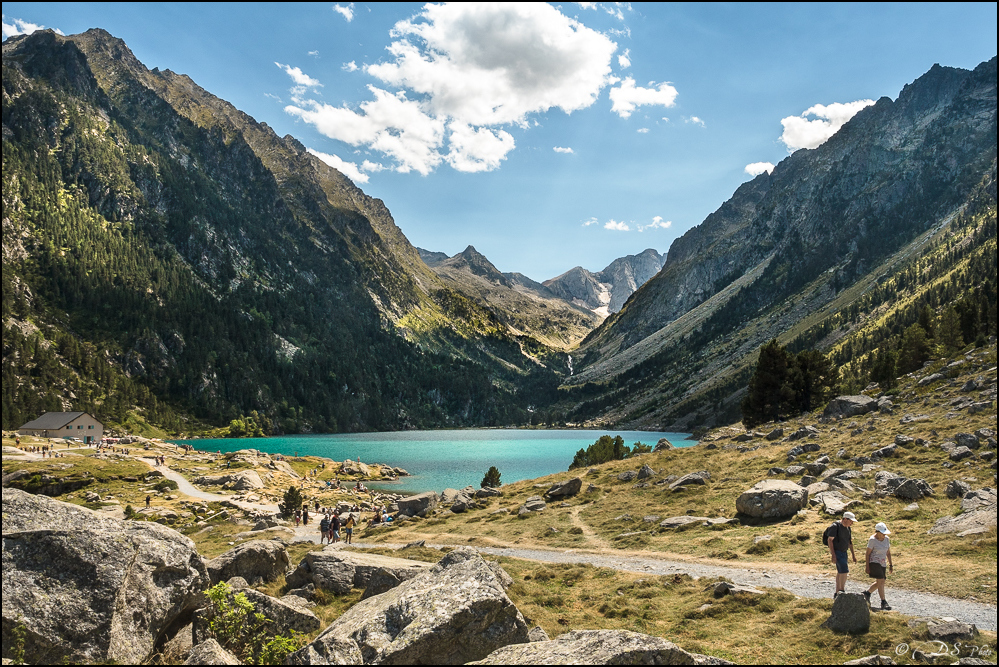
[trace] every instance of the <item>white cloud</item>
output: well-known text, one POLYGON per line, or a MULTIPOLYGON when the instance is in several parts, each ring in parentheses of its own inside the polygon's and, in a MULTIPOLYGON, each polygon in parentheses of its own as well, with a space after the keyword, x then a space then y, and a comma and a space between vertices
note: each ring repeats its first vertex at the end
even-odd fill
POLYGON ((620 86, 610 90, 610 98, 613 103, 611 110, 623 118, 628 118, 638 106, 651 105, 660 105, 666 107, 672 107, 678 94, 674 87, 667 83, 658 84, 658 87, 648 88, 636 86, 633 77, 626 77, 620 86))
POLYGON ((649 132, 650 131, 649 128, 642 127, 644 128, 638 128, 637 132, 640 133, 644 134, 649 132))
POLYGON ((772 163, 766 162, 757 162, 746 165, 745 170, 746 173, 754 177, 765 172, 769 174, 772 173, 775 167, 772 163))
POLYGON ((617 46, 609 38, 563 15, 549 4, 521 3, 498 5, 461 4, 427 5, 419 16, 397 23, 391 32, 397 39, 388 48, 395 61, 368 66, 365 71, 389 84, 404 87, 428 96, 428 107, 437 115, 446 115, 477 126, 524 122, 526 114, 560 108, 567 113, 590 106, 606 83, 610 72, 610 58, 617 46))
POLYGON ((705 122, 697 116, 690 116, 689 118, 685 118, 685 122, 695 124, 701 127, 706 127, 705 122))
POLYGON ((282 103, 283 100, 280 97, 270 93, 264 93, 264 96, 282 103))
POLYGON ((308 55, 318 58, 319 56, 319 51, 317 50, 311 50, 313 51, 308 51, 308 55))
POLYGON ((617 58, 619 66, 623 69, 627 68, 631 66, 630 53, 630 49, 626 49, 623 54, 619 55, 617 58))
MULTIPOLYGON (((46 26, 35 24, 16 18, 12 18, 9 24, 7 18, 4 14, 2 17, 2 33, 4 41, 10 37, 25 34, 30 34, 36 31, 45 29, 46 26)), ((62 31, 57 28, 53 30, 58 34, 63 35, 62 31)))
POLYGON ((571 147, 564 147, 554 146, 553 151, 557 153, 571 154, 575 153, 571 147))
POLYGON ((359 68, 354 60, 343 64, 341 68, 343 71, 352 72, 356 72, 359 68))
POLYGON ((865 99, 847 103, 835 103, 828 105, 816 104, 799 116, 790 116, 782 119, 781 123, 784 129, 780 139, 792 152, 801 148, 816 148, 827 140, 860 110, 875 103, 872 99, 865 99), (815 116, 810 120, 808 116, 815 116))
POLYGON ((598 223, 599 222, 597 218, 596 217, 592 217, 582 223, 582 226, 586 227, 591 226, 598 223))
POLYGON ((638 224, 637 228, 639 232, 643 232, 649 229, 666 229, 672 226, 672 221, 666 221, 660 216, 654 216, 651 223, 647 225, 638 224))
POLYGON ((578 2, 574 4, 579 5, 581 9, 588 10, 597 10, 597 3, 593 2, 578 2))
POLYGON ((445 123, 443 119, 431 117, 423 112, 419 103, 408 99, 402 92, 395 95, 373 86, 368 86, 375 98, 360 104, 361 114, 346 107, 337 107, 309 100, 300 106, 288 105, 284 110, 315 126, 318 131, 328 137, 346 142, 354 146, 365 146, 388 155, 397 161, 396 170, 405 174, 414 170, 424 175, 429 173, 444 159, 437 150, 443 142, 445 123))
MULTIPOLYGON (((368 86, 376 98, 351 109, 298 98, 286 111, 313 125, 326 136, 384 153, 396 161, 395 170, 427 173, 444 161, 460 171, 494 170, 515 146, 514 137, 499 127, 507 125, 531 126, 529 115, 557 108, 567 113, 591 106, 604 88, 617 81, 611 74, 611 59, 618 46, 607 37, 566 16, 547 3, 482 4, 426 4, 418 14, 393 26, 388 61, 362 67, 366 73, 401 91, 393 94, 375 86, 368 86)), ((347 63, 344 68, 352 72, 357 63, 347 63)))
POLYGON ((616 221, 612 219, 605 223, 604 226, 605 229, 619 231, 630 231, 630 227, 627 223, 620 221, 616 221))
POLYGON ((449 141, 451 150, 447 158, 452 167, 459 171, 466 172, 489 171, 498 167, 500 162, 515 146, 514 138, 507 132, 502 130, 495 131, 485 128, 475 129, 466 124, 455 121, 449 125, 450 134, 449 141))
POLYGON ((342 15, 347 22, 351 22, 353 18, 354 14, 354 3, 350 3, 349 5, 345 6, 336 3, 333 7, 333 11, 342 15))
POLYGON ((355 184, 362 183, 367 183, 369 179, 368 175, 363 173, 355 163, 344 161, 338 156, 317 151, 307 147, 307 151, 322 161, 329 166, 339 171, 352 180, 355 184))
POLYGON ((275 64, 289 75, 297 86, 302 86, 306 88, 317 87, 321 87, 322 85, 319 81, 308 76, 299 68, 275 62, 275 64))

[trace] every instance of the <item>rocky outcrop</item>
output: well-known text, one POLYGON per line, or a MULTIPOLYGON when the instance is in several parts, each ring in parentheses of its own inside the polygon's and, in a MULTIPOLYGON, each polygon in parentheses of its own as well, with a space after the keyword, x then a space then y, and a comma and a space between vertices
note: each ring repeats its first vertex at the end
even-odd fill
POLYGON ((208 639, 194 646, 184 665, 239 665, 243 663, 234 655, 225 649, 214 639, 208 639))
POLYGON ((349 593, 352 588, 365 589, 377 571, 383 569, 399 582, 406 581, 431 568, 432 564, 423 562, 356 551, 347 551, 334 547, 328 547, 320 551, 307 554, 298 567, 287 579, 289 585, 296 588, 312 583, 316 589, 330 591, 338 595, 349 593))
POLYGON ((311 643, 287 658, 290 664, 462 664, 483 658, 500 647, 529 641, 529 628, 523 617, 506 595, 500 582, 488 564, 470 548, 460 547, 447 555, 433 568, 386 592, 359 602, 342 615, 311 643))
POLYGON ((2 533, 3 644, 5 656, 11 645, 13 628, 22 622, 26 631, 25 661, 34 664, 117 662, 139 664, 149 659, 155 645, 173 634, 189 621, 209 580, 207 570, 192 541, 171 529, 155 523, 121 521, 81 507, 12 489, 3 489, 2 533))
POLYGON ((657 443, 653 449, 653 453, 657 453, 676 448, 669 440, 665 438, 661 438, 657 443))
POLYGON ((436 493, 432 491, 428 491, 420 494, 401 498, 396 501, 401 515, 412 516, 425 516, 427 512, 434 509, 438 505, 439 499, 436 493))
POLYGON ((765 519, 790 517, 808 505, 808 491, 793 482, 785 480, 765 480, 758 483, 738 497, 736 503, 737 512, 755 518, 765 519))
POLYGON ((725 660, 688 652, 663 638, 622 630, 578 630, 561 635, 553 640, 511 645, 496 650, 483 659, 469 664, 486 665, 576 665, 580 664, 601 665, 718 665, 733 664, 725 660))
POLYGON ((961 504, 962 513, 955 516, 946 516, 938 519, 927 534, 948 534, 953 533, 960 537, 986 533, 996 528, 997 524, 997 497, 995 489, 982 489, 966 493, 961 504))
POLYGON ((253 540, 239 545, 227 552, 207 562, 207 568, 213 585, 221 581, 227 581, 233 577, 239 576, 254 585, 275 580, 279 576, 285 573, 290 564, 288 553, 284 545, 280 542, 268 540, 253 540))
POLYGON ((852 395, 848 396, 840 396, 831 400, 823 412, 823 417, 829 417, 846 418, 864 415, 877 409, 878 405, 877 400, 863 395, 852 395))
POLYGON ((537 496, 528 497, 518 511, 518 516, 528 516, 533 513, 545 511, 547 505, 541 497, 537 496))
POLYGON ((670 483, 668 487, 672 490, 677 490, 690 485, 705 485, 710 478, 710 473, 707 471, 697 471, 695 472, 689 473, 670 483))
POLYGON ((550 499, 554 499, 574 496, 579 493, 582 486, 582 478, 576 477, 565 481, 553 484, 552 487, 544 494, 550 499))
POLYGON ((242 470, 237 472, 220 475, 207 475, 198 477, 193 480, 193 484, 203 486, 222 486, 223 488, 235 490, 251 490, 264 488, 264 484, 256 471, 250 470, 242 470))

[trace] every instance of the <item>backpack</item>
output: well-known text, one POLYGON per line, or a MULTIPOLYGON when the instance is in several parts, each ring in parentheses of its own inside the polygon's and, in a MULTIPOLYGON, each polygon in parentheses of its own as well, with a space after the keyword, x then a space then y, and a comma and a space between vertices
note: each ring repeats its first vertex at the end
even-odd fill
POLYGON ((836 541, 840 540, 840 530, 841 524, 837 522, 834 522, 824 530, 822 537, 822 542, 823 548, 828 549, 828 543, 830 537, 834 538, 834 549, 836 545, 836 541))

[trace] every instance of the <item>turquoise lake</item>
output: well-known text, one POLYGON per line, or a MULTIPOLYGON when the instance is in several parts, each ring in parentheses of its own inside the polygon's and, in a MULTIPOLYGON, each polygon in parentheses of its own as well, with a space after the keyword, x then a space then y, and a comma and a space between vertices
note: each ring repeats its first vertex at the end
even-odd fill
POLYGON ((412 476, 401 478, 399 482, 380 482, 371 486, 387 490, 405 492, 440 491, 446 488, 478 487, 487 469, 494 465, 501 471, 503 484, 566 471, 576 452, 590 445, 603 434, 620 435, 629 447, 638 442, 654 446, 660 438, 668 438, 675 446, 684 447, 696 444, 689 434, 640 431, 469 429, 323 435, 300 435, 250 439, 207 439, 174 441, 193 445, 198 450, 227 452, 251 448, 273 454, 322 456, 339 461, 349 458, 367 463, 382 463, 406 469, 412 476))

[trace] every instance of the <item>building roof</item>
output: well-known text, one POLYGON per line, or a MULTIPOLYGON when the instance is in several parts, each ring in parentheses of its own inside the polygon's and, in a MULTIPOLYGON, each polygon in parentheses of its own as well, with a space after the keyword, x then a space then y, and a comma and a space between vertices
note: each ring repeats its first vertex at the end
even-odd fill
POLYGON ((19 430, 24 429, 54 430, 59 429, 81 416, 88 413, 82 412, 47 412, 38 418, 21 426, 19 430))

